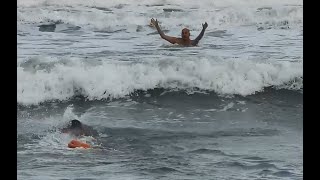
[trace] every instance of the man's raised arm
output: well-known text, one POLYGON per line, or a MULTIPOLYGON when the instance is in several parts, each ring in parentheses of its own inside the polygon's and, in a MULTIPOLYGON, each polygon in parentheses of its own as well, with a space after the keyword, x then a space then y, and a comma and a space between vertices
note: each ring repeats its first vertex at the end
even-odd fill
POLYGON ((174 44, 177 42, 176 37, 172 37, 165 35, 161 29, 160 28, 158 24, 157 18, 155 21, 152 17, 151 21, 152 25, 153 23, 161 37, 171 43, 174 44))
POLYGON ((208 26, 207 22, 204 23, 206 24, 202 24, 203 28, 201 32, 196 39, 194 39, 192 43, 194 44, 192 45, 197 45, 202 38, 206 29, 208 26))

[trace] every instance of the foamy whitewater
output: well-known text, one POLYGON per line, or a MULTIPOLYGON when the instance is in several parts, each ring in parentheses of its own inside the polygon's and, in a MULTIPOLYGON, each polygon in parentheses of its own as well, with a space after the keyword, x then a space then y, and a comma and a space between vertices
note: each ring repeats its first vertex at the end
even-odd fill
POLYGON ((76 0, 63 1, 59 0, 17 0, 17 55, 18 179, 222 179, 302 179, 302 144, 303 48, 303 7, 302 0, 279 1, 273 0, 262 1, 246 0, 204 0, 198 1, 182 0, 125 0, 92 1, 76 0), (73 137, 59 132, 58 128, 74 117, 98 130, 101 136, 96 139, 82 138, 96 146, 91 150, 72 150, 65 146, 73 137), (191 39, 195 39, 202 29, 202 24, 207 21, 208 27, 198 47, 181 47, 162 40, 155 28, 149 26, 151 18, 158 19, 161 29, 169 36, 180 36, 181 30, 186 27, 190 29, 191 39))

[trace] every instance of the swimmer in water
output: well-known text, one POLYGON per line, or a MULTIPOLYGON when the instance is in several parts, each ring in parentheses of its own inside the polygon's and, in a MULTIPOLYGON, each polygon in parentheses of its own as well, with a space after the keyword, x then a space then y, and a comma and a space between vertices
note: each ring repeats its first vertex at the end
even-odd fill
POLYGON ((206 29, 208 26, 209 25, 205 22, 203 25, 202 23, 203 28, 202 30, 196 39, 192 40, 190 38, 190 30, 186 28, 182 29, 181 36, 181 38, 168 36, 164 34, 164 33, 160 28, 157 19, 155 21, 152 17, 150 25, 152 26, 152 25, 156 27, 157 30, 161 37, 162 38, 173 44, 177 44, 176 43, 183 46, 196 46, 202 38, 206 29))
POLYGON ((75 120, 71 120, 66 127, 62 128, 61 131, 63 133, 67 133, 76 136, 89 136, 96 137, 98 136, 98 132, 91 127, 86 125, 82 123, 78 120, 74 119, 75 120))

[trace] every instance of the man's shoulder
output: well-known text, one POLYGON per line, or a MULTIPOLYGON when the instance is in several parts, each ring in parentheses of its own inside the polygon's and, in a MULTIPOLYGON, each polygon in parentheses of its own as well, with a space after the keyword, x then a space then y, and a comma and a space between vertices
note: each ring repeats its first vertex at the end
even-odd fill
POLYGON ((84 124, 83 129, 86 133, 87 135, 92 136, 97 136, 98 134, 98 133, 93 127, 86 125, 85 126, 84 124))

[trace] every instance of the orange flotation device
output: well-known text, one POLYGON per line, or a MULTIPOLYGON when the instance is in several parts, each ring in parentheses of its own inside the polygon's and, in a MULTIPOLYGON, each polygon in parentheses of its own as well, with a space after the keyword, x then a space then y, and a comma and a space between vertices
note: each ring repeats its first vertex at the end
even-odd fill
POLYGON ((88 149, 86 148, 91 148, 91 146, 89 144, 82 142, 78 140, 71 140, 69 144, 68 142, 68 147, 71 148, 83 148, 88 149))

